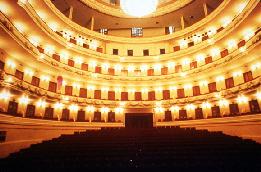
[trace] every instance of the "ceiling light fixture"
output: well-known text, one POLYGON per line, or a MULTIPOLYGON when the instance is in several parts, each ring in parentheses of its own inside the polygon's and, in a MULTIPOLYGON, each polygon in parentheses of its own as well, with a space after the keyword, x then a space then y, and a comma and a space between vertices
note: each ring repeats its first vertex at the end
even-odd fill
POLYGON ((120 3, 121 9, 127 14, 134 17, 142 17, 148 15, 152 13, 157 10, 156 9, 158 4, 158 0, 142 0, 144 1, 136 0, 121 0, 120 3))

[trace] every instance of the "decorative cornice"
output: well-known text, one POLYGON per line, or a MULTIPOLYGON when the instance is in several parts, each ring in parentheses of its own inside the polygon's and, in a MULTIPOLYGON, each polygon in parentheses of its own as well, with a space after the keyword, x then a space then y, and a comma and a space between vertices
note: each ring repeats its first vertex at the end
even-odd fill
MULTIPOLYGON (((104 13, 113 16, 123 18, 133 18, 133 17, 126 14, 119 8, 114 8, 110 6, 104 4, 97 1, 91 0, 80 0, 81 2, 90 7, 102 13, 104 13)), ((152 14, 144 17, 142 18, 147 18, 160 16, 177 10, 185 6, 193 1, 194 0, 177 0, 173 3, 171 3, 161 7, 157 7, 159 8, 152 14)))
MULTIPOLYGON (((34 86, 24 81, 19 80, 16 78, 14 78, 14 82, 12 84, 4 82, 3 80, 0 80, 0 85, 6 88, 14 89, 35 97, 36 96, 40 98, 43 97, 50 101, 55 102, 59 101, 65 104, 72 103, 76 103, 81 106, 94 105, 98 107, 101 107, 105 105, 110 108, 114 108, 117 107, 120 100, 109 100, 91 99, 72 96, 67 96, 62 94, 56 93, 51 92, 42 88, 34 86), (63 98, 65 96, 70 99, 65 101, 63 98)), ((175 105, 184 106, 189 103, 194 103, 195 105, 200 104, 207 100, 210 102, 214 102, 218 100, 216 97, 216 92, 213 93, 209 93, 197 96, 176 99, 162 100, 161 99, 162 107, 166 108, 170 108, 170 106, 175 105)), ((252 92, 258 88, 261 84, 261 80, 260 76, 255 79, 249 82, 241 84, 232 88, 220 91, 222 97, 228 99, 235 98, 239 94, 246 94, 252 92)), ((145 100, 143 101, 125 101, 125 108, 155 108, 155 103, 160 100, 151 101, 145 100)))
MULTIPOLYGON (((227 64, 231 64, 237 61, 242 58, 246 54, 242 53, 241 53, 239 49, 235 50, 235 51, 223 58, 219 58, 219 59, 209 64, 206 64, 202 66, 184 71, 187 75, 187 77, 185 80, 181 75, 180 77, 180 73, 175 73, 166 75, 152 76, 126 76, 122 77, 121 75, 117 76, 118 75, 98 74, 96 72, 97 76, 97 82, 99 82, 99 80, 110 82, 111 80, 115 81, 119 81, 122 83, 127 82, 127 83, 131 81, 131 82, 135 83, 140 82, 146 82, 147 84, 151 84, 155 82, 155 81, 163 83, 164 82, 174 82, 174 80, 176 84, 182 81, 183 82, 186 80, 190 80, 198 75, 203 72, 208 74, 212 72, 214 68, 218 69, 223 67, 227 65, 227 64)), ((85 79, 90 79, 93 73, 72 67, 56 61, 51 57, 47 57, 49 58, 45 58, 45 62, 50 64, 51 65, 64 69, 66 71, 78 74, 82 77, 89 77, 85 79)), ((249 52, 257 46, 261 44, 261 41, 257 38, 259 38, 261 34, 257 35, 257 36, 246 43, 247 51, 249 52), (256 43, 254 44, 251 43, 254 42, 256 43), (257 41, 255 42, 256 39, 257 41)), ((247 57, 243 58, 245 59, 251 60, 247 57)))

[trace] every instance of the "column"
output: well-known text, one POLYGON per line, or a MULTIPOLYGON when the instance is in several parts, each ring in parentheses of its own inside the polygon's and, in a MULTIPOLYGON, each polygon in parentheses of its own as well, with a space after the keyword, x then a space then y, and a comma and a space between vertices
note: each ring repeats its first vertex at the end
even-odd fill
POLYGON ((142 100, 148 100, 148 89, 147 88, 143 88, 141 91, 142 95, 142 100))
POLYGON ((170 87, 170 98, 173 99, 177 98, 177 87, 170 87))
POLYGON ((212 116, 212 112, 211 107, 212 106, 206 105, 203 104, 202 106, 203 116, 205 119, 212 116))
POLYGON ((71 106, 70 104, 69 110, 70 108, 70 112, 69 119, 73 119, 74 123, 76 121, 77 117, 78 109, 78 105, 74 104, 72 104, 71 106))
POLYGON ((16 67, 16 63, 15 62, 11 60, 7 60, 5 67, 5 69, 4 69, 7 74, 15 75, 16 67))
POLYGON ((188 118, 196 119, 195 118, 195 106, 192 104, 188 104, 187 106, 186 104, 186 109, 188 118))
POLYGON ((58 107, 54 106, 54 112, 53 117, 58 119, 59 122, 62 117, 62 115, 63 107, 62 109, 63 106, 58 107))
MULTIPOLYGON (((64 53, 62 54, 60 54, 60 58, 61 56, 60 61, 60 62, 64 64, 68 64, 68 58, 69 60, 68 54, 64 53)), ((68 39, 70 39, 69 37, 68 39)))
POLYGON ((212 115, 212 113, 211 108, 206 108, 202 109, 203 111, 203 117, 206 118, 213 116, 212 115))
POLYGON ((187 84, 184 86, 185 96, 186 97, 194 96, 193 95, 193 91, 192 86, 191 84, 187 84))
POLYGON ((73 8, 74 10, 73 6, 70 6, 69 13, 69 19, 73 20, 72 19, 73 15, 73 8))
POLYGON ((217 91, 218 91, 226 89, 225 81, 225 77, 223 76, 218 76, 216 79, 216 83, 217 91))
POLYGON ((158 100, 162 100, 163 98, 163 89, 161 88, 156 88, 155 91, 155 99, 158 100))
POLYGON ((200 90, 201 94, 207 94, 209 91, 208 86, 208 82, 206 81, 202 81, 198 84, 200 85, 200 90))
POLYGON ((210 53, 212 57, 212 60, 215 61, 221 58, 220 51, 220 49, 218 48, 213 48, 212 50, 211 48, 211 53, 210 53))
POLYGON ((47 76, 41 76, 40 81, 39 87, 44 89, 47 90, 48 90, 50 78, 47 76))
POLYGON ((142 65, 140 68, 141 72, 141 76, 147 76, 147 74, 148 66, 146 65, 142 65))
POLYGON ((81 69, 82 64, 82 60, 80 59, 75 59, 75 63, 74 67, 80 69, 81 69))
POLYGON ((135 89, 129 89, 128 92, 128 99, 131 100, 135 100, 135 89))
POLYGON ((154 107, 155 118, 156 116, 156 122, 159 122, 164 120, 164 108, 160 107, 156 107, 155 109, 154 107))
POLYGON ((108 74, 109 65, 107 64, 103 64, 101 69, 101 73, 104 74, 108 74))
POLYGON ((7 91, 2 91, 0 94, 0 109, 1 109, 5 112, 7 112, 8 108, 8 106, 10 98, 10 93, 7 91))
POLYGON ((134 71, 135 67, 133 66, 128 66, 128 76, 134 76, 134 71))
POLYGON ((123 122, 124 121, 123 117, 124 119, 124 109, 120 107, 119 108, 115 108, 115 121, 118 122, 123 122))
POLYGON ((168 74, 176 73, 175 72, 175 63, 173 62, 169 62, 168 65, 168 74))
POLYGON ((220 114, 222 117, 226 115, 229 115, 230 114, 229 103, 228 101, 224 99, 225 100, 220 100, 219 103, 220 110, 220 114))
POLYGON ((27 106, 28 103, 20 101, 19 100, 18 107, 17 113, 19 114, 22 114, 22 117, 25 117, 26 113, 25 115, 27 106))
POLYGON ((238 85, 242 84, 243 82, 244 84, 244 79, 243 75, 241 71, 238 71, 233 73, 233 78, 235 86, 238 85))
POLYGON ((190 59, 184 59, 182 62, 182 70, 185 71, 190 70, 190 59))
POLYGON ((23 80, 29 83, 31 83, 33 74, 33 71, 29 69, 25 69, 24 72, 24 76, 23 80))
POLYGON ((257 63, 253 65, 252 64, 251 69, 253 77, 254 78, 259 77, 257 76, 261 76, 261 64, 259 63, 257 63))
POLYGON ((154 75, 161 75, 161 65, 159 64, 157 64, 153 66, 154 70, 154 75))
POLYGON ((87 98, 92 99, 94 99, 94 91, 95 87, 93 86, 87 86, 87 98))
POLYGON ((196 56, 197 64, 199 67, 205 65, 205 56, 202 54, 200 54, 196 56))
POLYGON ((170 109, 173 121, 174 120, 179 119, 179 112, 180 108, 177 106, 172 106, 170 109))
POLYGON ((92 61, 88 63, 90 64, 88 67, 88 71, 93 72, 94 74, 96 66, 96 62, 92 61))
POLYGON ((243 103, 239 103, 238 105, 240 113, 246 113, 250 112, 250 108, 248 102, 241 102, 243 103))
POLYGON ((108 119, 107 120, 108 116, 109 108, 105 107, 104 107, 100 109, 101 113, 101 120, 104 120, 106 123, 108 119))
POLYGON ((208 11, 207 4, 205 3, 203 3, 204 14, 206 18, 207 14, 208 16, 208 11))
POLYGON ((88 106, 87 105, 86 110, 85 120, 91 122, 94 117, 95 107, 93 106, 88 106))
POLYGON ((109 88, 102 88, 101 91, 101 99, 107 100, 108 98, 108 94, 109 88))
POLYGON ((117 65, 116 64, 114 68, 115 70, 115 75, 121 75, 121 72, 122 66, 118 64, 117 65))
POLYGON ((121 88, 115 88, 115 100, 121 100, 121 88))
POLYGON ((182 15, 180 19, 181 25, 181 26, 182 31, 185 27, 184 17, 182 15))
POLYGON ((46 106, 46 102, 45 101, 40 99, 40 100, 37 101, 35 108, 35 116, 40 117, 42 117, 43 119, 44 115, 46 106))
POLYGON ((64 81, 63 81, 61 89, 61 94, 64 95, 65 95, 65 86, 69 84, 68 83, 64 81))
POLYGON ((94 17, 92 15, 91 20, 91 26, 90 30, 92 30, 93 32, 94 28, 94 17))
POLYGON ((245 113, 250 112, 249 102, 247 101, 249 100, 248 97, 247 97, 243 95, 239 95, 237 99, 238 106, 239 108, 239 112, 241 113, 245 113))
POLYGON ((77 96, 78 97, 79 96, 80 84, 76 83, 74 83, 73 86, 73 93, 72 94, 73 96, 77 96))

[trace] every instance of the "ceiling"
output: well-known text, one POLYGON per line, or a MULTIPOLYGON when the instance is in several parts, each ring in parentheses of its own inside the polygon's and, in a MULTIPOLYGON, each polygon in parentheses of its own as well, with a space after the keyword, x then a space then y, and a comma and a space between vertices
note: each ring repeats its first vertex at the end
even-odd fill
MULTIPOLYGON (((120 5, 120 0, 95 0, 101 3, 113 6, 117 6, 116 7, 120 5)), ((158 0, 159 3, 157 4, 160 6, 165 5, 169 3, 171 3, 175 1, 178 1, 176 0, 158 0)))
MULTIPOLYGON (((73 9, 73 16, 72 20, 82 26, 87 27, 90 25, 91 17, 94 17, 94 30, 98 30, 102 28, 113 29, 122 29, 135 27, 150 28, 162 27, 171 26, 175 26, 176 28, 180 28, 180 17, 184 15, 185 25, 186 27, 191 25, 205 17, 203 7, 203 3, 207 3, 208 12, 210 13, 220 5, 224 0, 195 0, 183 7, 177 10, 167 14, 161 16, 146 18, 121 18, 102 13, 90 7, 83 3, 79 0, 52 0, 52 2, 64 15, 69 16, 69 10, 71 5, 73 9)), ((170 3, 172 0, 162 0, 162 3, 170 3)), ((102 1, 109 1, 107 0, 99 0, 102 1)))

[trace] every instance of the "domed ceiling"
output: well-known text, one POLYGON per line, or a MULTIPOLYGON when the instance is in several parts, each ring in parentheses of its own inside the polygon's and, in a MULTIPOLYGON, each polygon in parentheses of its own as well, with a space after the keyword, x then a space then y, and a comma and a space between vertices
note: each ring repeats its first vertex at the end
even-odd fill
POLYGON ((142 18, 130 18, 128 15, 124 14, 119 5, 119 0, 100 0, 96 1, 84 0, 52 0, 52 2, 62 13, 68 17, 70 12, 70 8, 73 7, 72 20, 80 25, 88 28, 93 17, 95 21, 94 24, 94 30, 99 30, 105 28, 109 30, 112 29, 123 29, 135 27, 150 28, 173 26, 177 29, 181 27, 180 20, 181 16, 185 17, 184 18, 185 26, 190 26, 205 17, 203 5, 205 4, 207 8, 208 14, 215 10, 224 0, 186 0, 182 1, 178 0, 160 0, 158 7, 156 12, 149 16, 142 18))

